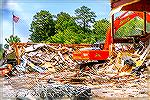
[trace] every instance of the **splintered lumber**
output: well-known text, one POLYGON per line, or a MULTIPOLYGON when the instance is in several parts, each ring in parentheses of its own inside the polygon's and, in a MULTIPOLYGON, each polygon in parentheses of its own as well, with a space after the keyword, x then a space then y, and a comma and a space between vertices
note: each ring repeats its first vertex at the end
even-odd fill
POLYGON ((14 44, 13 47, 15 51, 16 55, 17 64, 19 65, 20 63, 20 59, 19 54, 20 56, 19 51, 18 45, 14 44))
POLYGON ((93 45, 91 44, 59 44, 53 43, 49 44, 39 43, 41 44, 37 43, 14 43, 10 44, 15 51, 16 55, 17 64, 19 65, 20 63, 20 59, 23 53, 24 55, 25 51, 27 53, 32 52, 36 52, 38 50, 42 50, 43 47, 47 47, 46 50, 51 51, 55 51, 53 52, 58 51, 65 52, 63 51, 68 52, 66 51, 65 51, 63 47, 72 48, 76 49, 86 47, 90 47, 93 45), (58 50, 57 47, 62 47, 62 49, 59 48, 58 50), (29 47, 32 46, 32 50, 31 48, 27 48, 29 47))
POLYGON ((87 79, 84 77, 71 77, 70 79, 70 83, 74 84, 78 84, 81 83, 81 84, 87 79))
POLYGON ((145 51, 143 53, 139 58, 140 59, 136 62, 136 66, 141 66, 145 60, 150 51, 150 44, 149 44, 145 51))
MULTIPOLYGON (((145 76, 141 71, 142 75, 141 74, 142 78, 131 73, 132 72, 131 70, 136 66, 131 63, 135 63, 141 60, 143 61, 142 63, 147 65, 145 66, 150 66, 150 60, 145 59, 149 53, 149 46, 145 48, 140 52, 144 54, 138 54, 138 50, 136 54, 139 56, 133 56, 133 52, 126 53, 130 50, 127 49, 133 46, 128 44, 127 43, 127 47, 125 46, 118 47, 115 52, 115 56, 112 56, 108 58, 106 62, 98 64, 88 60, 89 61, 84 61, 80 63, 79 61, 76 61, 71 58, 72 52, 75 49, 67 47, 65 47, 61 45, 55 46, 44 44, 39 45, 37 44, 30 44, 24 48, 24 52, 20 57, 21 61, 20 65, 15 66, 17 70, 18 70, 20 66, 20 72, 18 71, 19 76, 12 77, 8 77, 11 79, 8 79, 10 85, 17 91, 17 89, 24 88, 30 90, 35 89, 32 91, 35 91, 38 95, 40 94, 41 96, 41 93, 37 93, 40 89, 45 95, 51 96, 48 94, 50 94, 54 93, 57 97, 58 95, 60 96, 64 93, 73 94, 77 95, 82 93, 83 92, 79 89, 71 87, 72 84, 77 87, 83 85, 88 87, 92 90, 94 87, 98 90, 97 95, 103 96, 107 96, 110 94, 112 98, 112 96, 116 97, 116 95, 123 95, 127 97, 127 93, 129 89, 129 96, 133 93, 135 93, 134 97, 135 96, 139 96, 140 95, 139 91, 143 93, 143 90, 146 91, 142 86, 143 83, 141 85, 141 80, 146 82, 146 80, 145 76), (136 60, 126 63, 128 62, 124 62, 128 60, 133 60, 134 57, 138 60, 136 62, 136 60), (78 65, 85 64, 87 65, 83 67, 85 68, 79 69, 82 68, 78 65), (36 73, 31 75, 30 74, 31 72, 36 73), (15 80, 12 78, 17 78, 18 77, 19 78, 15 80), (138 86, 141 86, 141 87, 140 90, 138 86), (133 91, 130 91, 132 87, 133 91), (88 63, 90 63, 90 66, 87 64, 88 63), (72 89, 71 91, 67 89, 72 89)), ((20 46, 22 45, 17 44, 20 46)), ((53 98, 56 99, 58 98, 53 98)))
POLYGON ((132 66, 126 65, 124 65, 123 69, 122 67, 120 71, 123 72, 131 72, 132 68, 132 66))
MULTIPOLYGON (((99 65, 97 63, 90 66, 86 63, 89 63, 87 62, 94 63, 94 61, 85 61, 86 65, 87 64, 84 69, 79 69, 82 67, 78 67, 84 63, 81 60, 81 64, 79 65, 80 62, 79 61, 75 61, 70 57, 74 49, 73 48, 65 47, 62 45, 54 46, 46 44, 30 44, 24 48, 24 54, 20 57, 23 61, 23 65, 21 61, 21 63, 27 70, 31 68, 32 69, 28 71, 36 71, 40 73, 49 73, 53 75, 57 73, 59 77, 55 80, 57 81, 66 82, 75 81, 77 77, 79 82, 80 78, 85 78, 86 83, 91 83, 91 81, 97 83, 97 84, 101 82, 99 79, 104 76, 110 74, 118 74, 119 76, 119 73, 126 72, 130 73, 133 67, 133 65, 130 66, 124 63, 128 57, 128 59, 132 59, 132 53, 127 53, 127 51, 128 49, 133 47, 133 45, 119 45, 115 52, 116 54, 116 56, 112 56, 102 65, 98 67, 97 65, 99 65), (92 78, 94 75, 100 78, 95 78, 97 79, 92 78), (61 74, 59 73, 63 72, 65 73, 61 74), (70 73, 71 71, 72 75, 68 73, 70 73)), ((149 55, 149 45, 141 56, 140 54, 140 57, 136 57, 143 61, 145 61, 145 58, 141 59, 139 58, 145 57, 148 53, 149 55)))
POLYGON ((145 60, 147 55, 149 54, 150 50, 150 43, 144 52, 140 57, 140 60, 145 60))

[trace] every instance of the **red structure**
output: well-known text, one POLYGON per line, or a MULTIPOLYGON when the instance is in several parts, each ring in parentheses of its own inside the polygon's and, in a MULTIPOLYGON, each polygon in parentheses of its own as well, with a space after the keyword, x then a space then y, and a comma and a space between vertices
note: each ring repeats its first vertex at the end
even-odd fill
MULTIPOLYGON (((92 49, 93 48, 89 49, 78 50, 74 52, 73 53, 73 59, 78 60, 106 60, 110 55, 111 49, 110 51, 109 47, 113 41, 112 42, 112 37, 113 37, 111 32, 111 28, 108 28, 106 35, 106 39, 104 45, 104 49, 102 50, 98 49, 100 50, 96 49, 98 50, 94 50, 94 48, 92 49)), ((114 22, 114 33, 116 33, 116 32, 121 26, 125 25, 125 24, 133 19, 138 16, 139 17, 143 19, 144 15, 143 17, 143 13, 138 12, 134 12, 128 15, 125 14, 128 12, 126 12, 117 18, 116 19, 114 22)), ((150 14, 147 14, 147 22, 150 22, 150 14)))
POLYGON ((118 29, 119 28, 129 21, 137 16, 138 16, 143 19, 144 19, 144 30, 143 28, 145 35, 146 33, 146 21, 149 22, 150 22, 150 15, 148 14, 146 14, 146 12, 150 12, 150 0, 111 0, 111 4, 112 12, 117 9, 118 8, 120 9, 118 10, 125 11, 133 11, 135 12, 129 15, 124 17, 125 13, 119 17, 114 21, 114 15, 112 15, 112 23, 111 28, 109 28, 106 34, 106 38, 104 46, 104 49, 102 50, 97 50, 87 49, 75 51, 73 54, 73 59, 78 60, 106 60, 110 55, 110 51, 109 47, 112 42, 113 44, 114 38, 113 40, 114 34, 118 29), (145 13, 140 13, 143 12, 145 13))

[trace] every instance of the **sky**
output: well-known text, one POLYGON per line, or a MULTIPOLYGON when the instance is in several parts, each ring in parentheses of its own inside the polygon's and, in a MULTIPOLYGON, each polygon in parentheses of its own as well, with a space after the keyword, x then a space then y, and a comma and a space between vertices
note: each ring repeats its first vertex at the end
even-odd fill
POLYGON ((5 38, 8 38, 13 33, 12 30, 12 12, 14 12, 14 15, 19 17, 19 21, 14 25, 15 35, 16 35, 21 38, 21 42, 27 42, 30 34, 31 34, 29 30, 30 29, 30 25, 32 21, 34 15, 41 10, 46 10, 50 12, 51 14, 56 15, 61 12, 66 12, 70 14, 71 16, 75 16, 75 9, 79 8, 84 5, 91 9, 91 11, 95 12, 97 16, 96 19, 97 20, 101 20, 99 19, 105 18, 109 19, 110 7, 110 1, 108 0, 4 0, 0 1, 0 20, 1 24, 0 35, 0 44, 4 44, 6 43, 5 38))

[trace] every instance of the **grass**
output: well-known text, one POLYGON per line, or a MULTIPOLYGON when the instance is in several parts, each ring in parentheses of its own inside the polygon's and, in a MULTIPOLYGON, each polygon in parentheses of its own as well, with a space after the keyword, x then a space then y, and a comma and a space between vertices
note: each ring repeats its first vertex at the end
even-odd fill
MULTIPOLYGON (((7 59, 15 59, 15 53, 13 51, 11 54, 10 52, 7 56, 7 59)), ((0 49, 0 60, 3 58, 3 54, 4 50, 2 49, 0 49)))
POLYGON ((0 61, 2 58, 4 50, 2 49, 0 49, 0 61))

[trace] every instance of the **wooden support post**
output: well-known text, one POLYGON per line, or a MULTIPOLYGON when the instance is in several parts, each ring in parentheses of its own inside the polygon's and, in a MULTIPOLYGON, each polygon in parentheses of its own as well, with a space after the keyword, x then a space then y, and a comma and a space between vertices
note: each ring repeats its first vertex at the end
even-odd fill
POLYGON ((110 53, 112 56, 114 49, 114 45, 113 47, 114 41, 114 15, 113 13, 111 20, 111 31, 112 41, 111 39, 112 42, 110 46, 112 46, 110 48, 110 52, 112 53, 110 53))
POLYGON ((111 33, 112 39, 112 43, 114 43, 114 14, 112 15, 111 24, 111 33))
POLYGON ((17 63, 18 66, 20 64, 19 53, 18 46, 15 42, 13 45, 15 51, 17 63))
POLYGON ((146 33, 146 12, 144 10, 144 36, 146 33))

